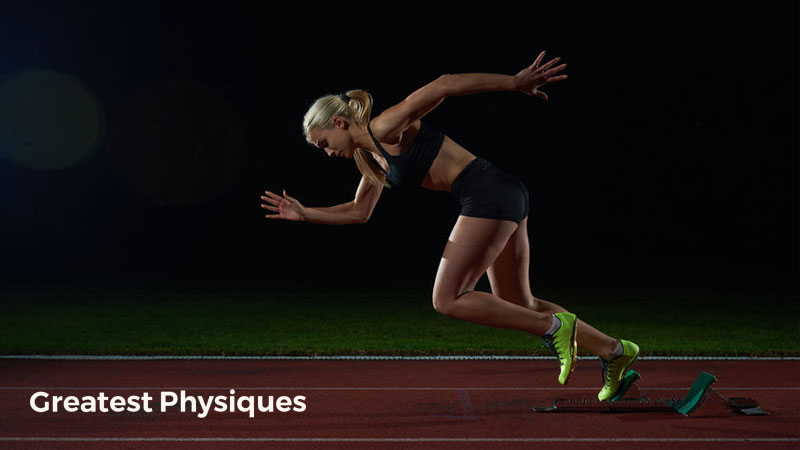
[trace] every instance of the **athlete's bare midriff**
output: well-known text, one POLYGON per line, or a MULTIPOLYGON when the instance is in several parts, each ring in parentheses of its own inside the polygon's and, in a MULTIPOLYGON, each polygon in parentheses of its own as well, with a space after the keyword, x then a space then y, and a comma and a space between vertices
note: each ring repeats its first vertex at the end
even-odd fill
POLYGON ((446 135, 439 153, 433 162, 421 185, 426 189, 439 190, 450 192, 454 181, 461 172, 476 156, 448 137, 446 135))
MULTIPOLYGON (((447 136, 446 135, 440 149, 421 185, 423 188, 450 192, 454 181, 458 175, 476 156, 447 136)), ((405 152, 410 146, 419 130, 419 121, 404 132, 400 142, 394 145, 381 143, 385 150, 391 155, 398 156, 405 152)), ((388 164, 383 156, 373 153, 373 157, 386 171, 390 170, 388 164)))

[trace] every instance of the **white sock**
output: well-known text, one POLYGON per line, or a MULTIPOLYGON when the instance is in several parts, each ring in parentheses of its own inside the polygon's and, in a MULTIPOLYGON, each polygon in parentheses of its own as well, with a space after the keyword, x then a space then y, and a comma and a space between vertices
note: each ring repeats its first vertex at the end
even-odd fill
POLYGON ((622 347, 621 341, 618 341, 618 344, 614 351, 612 352, 612 356, 615 358, 622 356, 624 352, 623 345, 622 347))
POLYGON ((546 334, 552 335, 560 328, 561 324, 561 322, 559 318, 554 315, 553 316, 553 320, 552 324, 550 328, 547 332, 546 334))

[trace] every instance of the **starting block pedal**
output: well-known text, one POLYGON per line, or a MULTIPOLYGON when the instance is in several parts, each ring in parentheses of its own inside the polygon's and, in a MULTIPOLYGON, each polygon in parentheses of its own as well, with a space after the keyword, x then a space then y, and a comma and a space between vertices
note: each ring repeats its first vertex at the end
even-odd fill
POLYGON ((635 384, 641 377, 640 374, 630 369, 624 376, 617 394, 609 401, 614 402, 622 399, 629 398, 642 398, 641 392, 638 389, 635 384))
POLYGON ((708 388, 717 380, 716 376, 706 372, 702 372, 693 383, 684 399, 674 404, 675 410, 686 416, 703 404, 709 393, 708 388))
MULTIPOLYGON (((638 412, 669 412, 676 411, 684 415, 688 416, 702 406, 711 392, 710 387, 718 379, 712 374, 703 372, 697 377, 686 395, 682 398, 662 398, 650 399, 644 396, 635 384, 642 377, 636 372, 630 369, 625 376, 617 394, 610 401, 600 401, 592 399, 557 399, 551 406, 531 408, 535 412, 623 412, 627 413, 638 412)), ((732 409, 735 413, 750 415, 763 415, 768 413, 758 407, 758 403, 748 398, 733 398, 726 400, 716 394, 727 409, 732 409)))

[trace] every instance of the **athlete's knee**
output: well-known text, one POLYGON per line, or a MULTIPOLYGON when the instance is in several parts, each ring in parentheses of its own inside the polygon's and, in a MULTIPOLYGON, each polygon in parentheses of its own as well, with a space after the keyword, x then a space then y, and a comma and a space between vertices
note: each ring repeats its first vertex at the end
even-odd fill
POLYGON ((456 295, 452 293, 447 293, 436 290, 435 289, 432 296, 433 308, 439 313, 448 316, 454 316, 458 306, 458 298, 470 291, 466 291, 456 295))
POLYGON ((449 316, 450 315, 455 301, 455 297, 451 295, 447 295, 436 291, 434 291, 432 297, 432 302, 434 310, 441 314, 449 316))

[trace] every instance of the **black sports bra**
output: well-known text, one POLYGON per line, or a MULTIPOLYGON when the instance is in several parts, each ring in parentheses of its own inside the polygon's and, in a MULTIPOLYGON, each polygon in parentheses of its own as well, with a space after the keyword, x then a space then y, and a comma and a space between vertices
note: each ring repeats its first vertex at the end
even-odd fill
POLYGON ((367 128, 370 135, 389 165, 389 170, 386 174, 386 178, 392 187, 419 187, 441 148, 445 135, 429 127, 422 121, 420 128, 409 149, 404 153, 398 156, 391 155, 383 148, 373 134, 368 123, 367 128))

